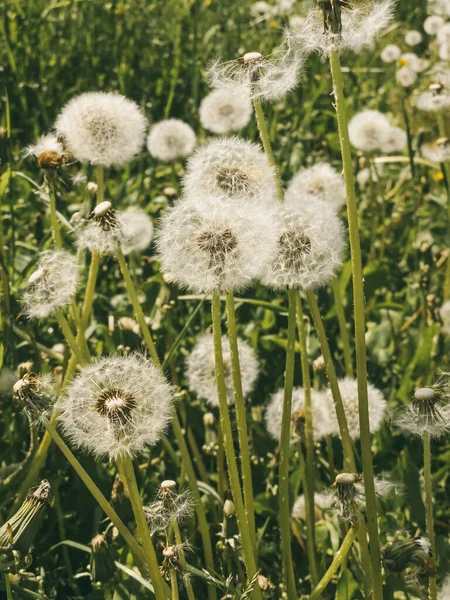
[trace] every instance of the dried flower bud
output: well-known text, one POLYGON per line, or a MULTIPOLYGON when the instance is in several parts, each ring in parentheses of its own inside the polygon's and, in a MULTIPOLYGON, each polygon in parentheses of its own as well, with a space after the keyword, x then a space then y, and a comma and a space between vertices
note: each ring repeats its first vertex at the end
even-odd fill
POLYGON ((42 376, 29 372, 24 374, 22 378, 15 383, 13 389, 14 393, 13 398, 20 410, 24 412, 33 423, 46 419, 50 414, 53 408, 56 398, 52 385, 52 377, 48 375, 42 376))
POLYGON ((122 503, 126 499, 127 495, 125 486, 123 481, 119 474, 117 473, 114 480, 111 493, 111 501, 115 503, 122 503))
POLYGON ((418 538, 411 538, 405 541, 397 541, 389 544, 384 548, 383 555, 383 564, 388 571, 395 572, 402 572, 412 567, 414 575, 435 575, 436 571, 436 566, 430 554, 430 542, 423 536, 418 538))
POLYGON ((97 534, 90 542, 91 551, 90 560, 90 571, 93 584, 97 584, 100 588, 101 584, 109 581, 114 576, 116 569, 113 549, 109 545, 105 536, 101 534, 97 534))

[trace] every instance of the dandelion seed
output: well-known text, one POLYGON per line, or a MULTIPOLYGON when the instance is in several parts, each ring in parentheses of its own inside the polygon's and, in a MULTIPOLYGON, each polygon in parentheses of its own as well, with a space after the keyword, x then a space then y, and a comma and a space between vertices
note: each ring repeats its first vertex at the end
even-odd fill
POLYGON ((56 120, 55 127, 57 134, 63 136, 64 142, 70 152, 77 160, 107 167, 123 165, 133 159, 141 150, 143 146, 146 128, 146 120, 135 103, 118 94, 98 92, 88 92, 75 97, 67 103, 56 120))
POLYGON ((238 201, 260 201, 269 204, 276 202, 277 196, 274 170, 269 164, 267 157, 258 145, 239 138, 235 137, 213 140, 197 150, 188 162, 183 184, 186 195, 199 197, 213 195, 223 196, 238 201))
POLYGON ((440 138, 432 143, 423 144, 420 148, 420 151, 423 157, 433 162, 439 163, 443 163, 450 159, 450 139, 445 137, 446 138, 440 138))
MULTIPOLYGON (((329 494, 320 492, 314 492, 315 516, 315 520, 319 520, 325 510, 331 508, 332 500, 329 494)), ((305 498, 304 494, 297 497, 292 510, 292 518, 299 519, 305 521, 306 519, 306 515, 305 498)))
POLYGON ((232 89, 216 89, 206 96, 201 102, 199 111, 200 121, 203 127, 209 131, 218 134, 225 134, 242 129, 247 126, 253 113, 253 109, 247 89, 244 87, 239 91, 232 89))
MULTIPOLYGON (((191 352, 186 360, 186 373, 189 389, 196 393, 198 397, 205 399, 210 406, 219 407, 215 372, 214 349, 213 336, 207 332, 199 336, 191 352)), ((248 396, 253 390, 259 371, 259 364, 253 348, 244 340, 238 339, 238 347, 243 393, 244 397, 248 396)), ((235 404, 234 389, 232 376, 231 357, 229 340, 227 336, 222 336, 222 348, 228 404, 235 404)))
MULTIPOLYGON (((333 421, 330 416, 333 412, 334 408, 330 403, 326 394, 315 390, 311 390, 311 397, 313 416, 313 435, 315 440, 319 440, 332 433, 334 429, 333 421)), ((272 395, 265 412, 265 420, 266 428, 271 437, 279 442, 281 434, 281 429, 283 406, 284 390, 280 389, 272 395)), ((291 423, 291 444, 298 443, 301 436, 304 418, 304 405, 305 401, 303 388, 298 387, 293 390, 292 400, 291 423)))
POLYGON ((396 61, 400 58, 401 54, 400 48, 396 45, 392 44, 388 44, 388 45, 384 47, 380 55, 381 60, 386 63, 391 63, 396 61))
POLYGON ((428 35, 435 36, 444 23, 444 19, 440 16, 436 15, 431 15, 425 19, 424 24, 423 22, 423 27, 425 31, 428 35))
POLYGON ((438 438, 446 434, 450 431, 450 392, 449 375, 443 372, 439 377, 435 384, 431 387, 417 389, 412 398, 407 405, 398 410, 394 418, 395 424, 406 433, 422 437, 427 432, 432 438, 438 438))
POLYGON ((369 152, 379 149, 387 142, 391 127, 388 118, 379 111, 366 109, 356 114, 349 122, 349 135, 351 143, 358 149, 369 152))
POLYGON ((178 119, 168 119, 155 124, 151 128, 147 140, 147 146, 148 150, 152 156, 163 161, 171 161, 189 156, 193 151, 196 145, 196 136, 194 130, 186 123, 178 119))
POLYGON ((416 46, 420 44, 422 42, 423 38, 422 34, 418 31, 413 30, 409 31, 405 34, 405 43, 409 46, 416 46))
POLYGON ((115 210, 109 201, 104 201, 95 207, 90 216, 90 220, 82 225, 76 232, 77 236, 76 244, 79 248, 93 252, 98 252, 102 255, 113 255, 124 240, 120 221, 115 210))
POLYGON ((124 254, 127 255, 131 253, 144 251, 150 244, 152 240, 154 231, 153 224, 150 218, 143 210, 134 207, 117 213, 117 218, 121 232, 120 246, 124 254))
POLYGON ((157 239, 157 243, 161 258, 162 268, 168 279, 197 293, 210 293, 214 290, 227 291, 243 289, 257 279, 274 254, 276 242, 272 216, 265 210, 255 211, 246 206, 230 206, 220 198, 208 197, 203 199, 200 205, 194 201, 182 200, 167 211, 161 222, 157 239))
POLYGON ((307 195, 295 205, 291 203, 282 207, 273 226, 276 232, 278 242, 276 256, 267 266, 261 279, 263 284, 276 289, 295 288, 306 290, 316 288, 326 284, 333 276, 342 263, 342 257, 344 245, 342 224, 334 209, 317 199, 309 201, 307 195))
POLYGON ((304 198, 306 193, 308 198, 312 197, 316 197, 331 206, 337 211, 345 204, 346 200, 345 183, 343 179, 329 163, 322 162, 305 169, 301 169, 293 178, 288 187, 285 197, 287 203, 297 204, 299 198, 304 198))
POLYGON ((32 273, 28 280, 28 286, 24 294, 23 301, 26 314, 31 318, 44 318, 54 313, 56 309, 69 305, 78 285, 79 270, 76 257, 64 250, 42 252, 37 270, 32 273))
POLYGON ((82 368, 79 374, 72 380, 59 404, 61 410, 60 423, 64 432, 74 445, 87 450, 99 458, 106 456, 113 460, 125 456, 135 456, 142 452, 145 447, 156 444, 172 417, 172 389, 158 369, 150 360, 139 354, 131 354, 127 356, 113 356, 101 358, 82 368))
POLYGON ((56 395, 52 385, 53 379, 50 375, 37 375, 31 372, 27 372, 14 385, 13 391, 14 391, 13 399, 20 409, 25 413, 32 423, 37 423, 48 418, 50 416, 56 401, 56 395))

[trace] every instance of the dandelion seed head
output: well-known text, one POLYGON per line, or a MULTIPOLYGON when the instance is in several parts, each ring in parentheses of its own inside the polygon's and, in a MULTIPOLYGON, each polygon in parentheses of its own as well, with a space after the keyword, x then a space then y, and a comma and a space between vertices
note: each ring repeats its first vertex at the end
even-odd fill
POLYGON ((387 44, 383 49, 380 55, 381 60, 386 63, 391 63, 397 61, 401 55, 401 50, 397 45, 393 44, 387 44))
POLYGON ((413 70, 409 67, 405 65, 400 67, 396 72, 396 79, 397 83, 398 83, 404 87, 410 87, 414 85, 417 80, 417 72, 413 70))
POLYGON ((41 253, 38 267, 28 280, 28 286, 24 294, 23 301, 25 312, 31 318, 44 318, 54 313, 56 309, 69 305, 77 287, 79 276, 79 272, 76 257, 64 250, 54 250, 41 253))
POLYGON ((450 597, 450 575, 447 575, 447 576, 443 581, 438 591, 438 600, 448 600, 450 597))
POLYGON ((163 161, 172 161, 179 158, 184 158, 190 155, 193 151, 196 145, 196 136, 194 130, 186 123, 178 119, 167 119, 153 125, 150 130, 147 140, 147 146, 148 150, 152 156, 163 161))
POLYGON ((88 92, 75 97, 66 104, 56 120, 55 127, 57 134, 63 136, 65 145, 73 156, 81 162, 88 162, 106 167, 123 165, 133 159, 142 150, 147 123, 137 104, 121 95, 101 92, 88 92))
POLYGON ((442 330, 446 335, 450 335, 450 300, 441 305, 440 311, 439 311, 443 326, 442 325, 442 330))
POLYGON ((419 31, 413 30, 406 32, 405 37, 405 43, 409 46, 416 46, 420 44, 422 42, 423 38, 422 34, 419 31))
POLYGON ((444 19, 440 16, 436 15, 431 15, 424 20, 423 26, 424 30, 427 34, 431 36, 435 36, 444 23, 444 19))
POLYGON ((189 490, 178 492, 176 482, 171 480, 166 480, 161 483, 156 499, 149 505, 144 508, 145 517, 151 534, 167 529, 175 522, 179 524, 183 522, 193 514, 194 508, 194 498, 192 494, 189 490))
POLYGON ((233 89, 218 89, 214 90, 203 99, 200 105, 199 114, 201 123, 204 128, 216 134, 225 134, 239 130, 247 126, 252 116, 253 110, 247 87, 243 87, 240 91, 233 89))
POLYGON ((113 255, 123 240, 123 233, 115 210, 109 201, 103 201, 95 207, 90 216, 89 221, 84 221, 76 231, 76 244, 79 248, 93 252, 98 252, 102 255, 113 255))
POLYGON ((329 163, 321 162, 309 167, 301 170, 294 176, 289 185, 285 195, 285 202, 296 204, 300 198, 304 198, 306 193, 308 198, 317 198, 331 206, 337 211, 346 203, 345 181, 329 163))
POLYGON ((273 16, 275 13, 274 7, 264 0, 260 0, 252 4, 250 8, 250 12, 251 16, 258 20, 265 20, 273 16))
POLYGON ((142 355, 136 353, 125 356, 116 356, 102 357, 83 367, 67 388, 62 399, 58 405, 61 411, 59 420, 63 431, 74 445, 88 451, 98 458, 107 457, 114 460, 124 456, 135 456, 141 453, 147 446, 151 446, 158 442, 173 415, 172 398, 172 389, 158 369, 152 362, 142 355))
POLYGON ((32 423, 36 424, 50 417, 52 411, 56 400, 56 395, 52 384, 53 380, 52 376, 47 374, 40 375, 30 372, 26 372, 20 380, 16 381, 13 388, 13 399, 19 409, 25 413, 32 423))
POLYGON ((318 199, 310 199, 306 196, 296 204, 290 203, 280 208, 273 226, 277 236, 277 252, 273 259, 267 266, 261 279, 263 284, 276 289, 290 288, 313 289, 326 284, 333 276, 342 263, 342 256, 344 247, 343 228, 341 222, 333 208, 318 199))
POLYGON ((386 138, 383 142, 380 147, 381 151, 388 154, 394 152, 402 152, 407 146, 407 136, 406 132, 402 129, 398 127, 390 127, 387 132, 386 138))
MULTIPOLYGON (((297 497, 292 510, 292 517, 296 519, 306 520, 305 496, 302 494, 297 497)), ((322 512, 329 508, 330 508, 332 501, 329 494, 320 492, 314 492, 314 502, 315 506, 322 512)))
POLYGON ((188 162, 184 182, 184 189, 187 195, 222 195, 238 201, 252 201, 265 202, 269 204, 277 200, 274 169, 270 166, 267 157, 258 145, 236 137, 213 140, 197 150, 188 162))
POLYGON ((207 197, 198 202, 193 199, 180 201, 167 211, 161 221, 157 236, 157 244, 161 257, 162 270, 166 273, 167 279, 191 290, 195 293, 210 293, 215 290, 224 292, 243 289, 257 279, 274 254, 276 245, 276 234, 273 229, 273 219, 270 213, 264 210, 253 211, 249 206, 230 206, 223 198, 207 197))
POLYGON ((419 110, 434 112, 448 108, 450 105, 450 94, 449 90, 439 83, 430 84, 429 90, 422 93, 416 98, 416 105, 419 110))
POLYGON ((58 156, 64 156, 64 146, 62 140, 55 134, 48 134, 40 136, 35 143, 26 147, 24 151, 24 155, 28 157, 30 156, 34 156, 37 158, 46 153, 52 153, 58 156))
POLYGON ((121 233, 120 247, 125 255, 135 252, 141 252, 147 249, 152 240, 154 231, 153 224, 149 216, 143 210, 132 207, 125 211, 118 212, 117 217, 121 233))
POLYGON ((439 29, 437 33, 437 40, 438 44, 446 46, 450 45, 450 22, 445 22, 439 29))
MULTIPOLYGON (((186 361, 186 373, 189 389, 199 397, 205 399, 209 405, 215 407, 219 406, 215 371, 214 348, 213 336, 207 332, 198 337, 194 346, 186 361)), ((253 348, 244 340, 238 338, 238 346, 242 384, 244 397, 248 396, 253 390, 259 371, 259 363, 253 348)), ((235 403, 231 363, 230 343, 227 336, 222 336, 222 348, 225 377, 225 383, 227 395, 227 400, 230 405, 235 403)))
POLYGON ((440 138, 434 142, 424 144, 420 147, 420 151, 423 157, 433 162, 438 163, 443 163, 448 160, 450 160, 450 140, 447 138, 440 138))
POLYGON ((370 152, 381 148, 386 143, 391 127, 388 118, 380 112, 375 110, 366 109, 353 116, 349 123, 349 135, 352 145, 358 149, 366 152, 370 152))

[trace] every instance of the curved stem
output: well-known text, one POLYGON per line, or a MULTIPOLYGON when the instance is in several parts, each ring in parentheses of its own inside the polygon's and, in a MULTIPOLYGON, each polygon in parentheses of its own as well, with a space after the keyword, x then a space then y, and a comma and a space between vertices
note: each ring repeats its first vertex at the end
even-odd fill
POLYGON ((232 374, 235 401, 238 435, 241 457, 241 466, 245 508, 246 517, 252 539, 253 551, 256 558, 257 554, 255 518, 250 453, 248 439, 246 407, 243 393, 238 344, 234 298, 232 293, 228 293, 226 297, 227 321, 231 360, 232 374))
POLYGON ((296 298, 297 292, 289 289, 288 294, 289 305, 288 314, 288 329, 284 391, 280 444, 279 485, 279 521, 281 540, 283 572, 288 598, 296 598, 296 589, 292 558, 291 541, 290 512, 289 483, 289 466, 291 431, 292 398, 295 358, 296 316, 296 298))
MULTIPOLYGON (((430 434, 427 432, 423 434, 424 458, 424 480, 425 494, 426 520, 427 536, 430 543, 430 552, 432 559, 435 559, 435 538, 434 527, 433 504, 432 479, 431 464, 431 443, 430 434)), ((429 576, 429 600, 436 600, 437 596, 436 579, 437 578, 429 576)))
POLYGON ((305 493, 305 505, 307 536, 306 542, 312 585, 315 586, 318 581, 318 571, 317 558, 315 546, 315 505, 314 501, 315 483, 313 423, 311 388, 309 365, 306 342, 306 334, 303 315, 302 304, 300 293, 296 293, 297 319, 297 323, 300 346, 302 378, 304 393, 305 431, 305 439, 304 439, 306 450, 305 473, 304 489, 305 493))
POLYGON ((356 527, 351 527, 348 531, 346 536, 343 541, 342 545, 336 553, 330 566, 318 584, 314 589, 310 596, 310 600, 315 600, 322 597, 322 594, 329 583, 345 559, 356 537, 356 527))
POLYGON ((151 580, 154 588, 156 600, 166 600, 165 586, 159 567, 155 550, 153 545, 143 509, 142 503, 137 484, 133 465, 130 457, 123 457, 120 461, 124 476, 135 519, 138 532, 141 538, 144 553, 151 580))
POLYGON ((339 279, 336 276, 332 281, 332 287, 334 296, 336 313, 338 321, 343 350, 345 369, 346 376, 353 378, 354 375, 353 368, 352 356, 349 337, 344 309, 340 287, 339 279))
POLYGON ((382 600, 383 594, 383 588, 381 570, 381 558, 378 531, 377 506, 376 500, 372 457, 370 423, 369 419, 366 362, 365 327, 363 276, 359 230, 357 206, 353 172, 353 165, 348 130, 342 75, 338 53, 332 49, 330 53, 330 63, 333 82, 344 174, 346 187, 348 224, 349 228, 352 269, 354 308, 355 336, 355 347, 357 374, 361 448, 367 511, 367 521, 369 536, 372 567, 373 591, 374 600, 382 600))
MULTIPOLYGON (((216 381, 219 401, 220 419, 221 423, 230 484, 235 507, 238 527, 240 535, 248 579, 252 580, 257 571, 255 557, 253 551, 252 540, 245 513, 233 440, 225 382, 222 348, 221 331, 221 318, 220 295, 215 290, 212 295, 212 316, 216 381)), ((253 591, 252 597, 261 600, 261 590, 257 584, 253 591)))

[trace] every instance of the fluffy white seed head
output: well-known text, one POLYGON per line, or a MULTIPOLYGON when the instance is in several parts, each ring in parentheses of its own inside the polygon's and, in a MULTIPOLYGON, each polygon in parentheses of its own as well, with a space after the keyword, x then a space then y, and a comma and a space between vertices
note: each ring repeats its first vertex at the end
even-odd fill
POLYGON ((393 44, 387 44, 383 49, 380 55, 381 60, 386 63, 390 63, 394 62, 398 60, 401 54, 401 50, 397 45, 393 44))
MULTIPOLYGON (((313 435, 315 440, 319 440, 333 433, 334 429, 334 423, 332 417, 334 413, 334 407, 325 392, 320 392, 315 390, 311 390, 311 394, 313 418, 313 435)), ((270 436, 278 442, 280 441, 283 406, 284 390, 280 389, 272 395, 265 411, 265 420, 266 428, 270 436)), ((298 432, 299 423, 304 419, 304 408, 305 402, 304 389, 300 387, 293 389, 292 401, 291 422, 291 444, 295 443, 299 439, 298 432)))
POLYGON ((213 140, 198 149, 188 161, 184 183, 184 189, 187 195, 207 196, 212 195, 224 196, 236 201, 256 201, 271 204, 277 201, 275 178, 275 172, 269 164, 266 154, 261 150, 260 146, 236 137, 213 140))
POLYGON ((120 243, 123 253, 127 255, 133 252, 141 252, 147 249, 152 240, 154 231, 153 224, 150 218, 143 210, 132 207, 125 211, 118 212, 117 217, 122 235, 120 243))
MULTIPOLYGON (((210 406, 219 406, 216 383, 213 336, 207 332, 199 336, 194 347, 186 360, 186 373, 189 389, 199 397, 205 399, 210 406)), ((252 347, 245 340, 238 339, 238 347, 244 397, 251 393, 253 389, 258 376, 259 368, 258 360, 252 347)), ((234 390, 232 376, 230 346, 228 336, 222 336, 222 348, 228 404, 234 404, 234 390)))
POLYGON ((450 335, 450 300, 441 305, 440 311, 439 311, 443 326, 442 325, 442 330, 445 334, 450 335))
POLYGON ((415 46, 421 43, 423 38, 422 34, 419 31, 413 30, 409 31, 405 34, 405 43, 409 46, 415 46))
POLYGON ((63 137, 65 144, 70 152, 77 160, 107 167, 122 165, 132 160, 134 156, 140 152, 143 146, 147 123, 137 104, 121 95, 111 93, 91 92, 79 95, 70 100, 62 110, 56 121, 55 126, 57 133, 63 137))
MULTIPOLYGON (((332 503, 332 500, 329 494, 320 492, 314 492, 314 503, 316 508, 319 509, 319 513, 324 511, 330 507, 332 503)), ((292 510, 292 517, 296 519, 306 520, 305 498, 304 494, 297 497, 292 510)))
POLYGON ((250 12, 251 16, 255 18, 257 22, 260 22, 266 20, 271 17, 275 15, 276 13, 275 7, 271 5, 267 2, 263 0, 259 0, 251 5, 250 12))
POLYGON ((289 185, 286 192, 285 197, 286 202, 296 204, 301 197, 307 196, 313 198, 318 198, 338 211, 345 203, 346 199, 345 184, 344 180, 329 163, 321 162, 308 168, 302 169, 294 176, 289 185))
POLYGON ((98 458, 107 456, 111 459, 116 459, 122 456, 135 456, 142 452, 145 447, 156 444, 172 417, 172 389, 156 366, 144 356, 137 354, 131 354, 127 356, 117 356, 103 357, 82 368, 79 374, 71 382, 58 406, 61 410, 60 423, 64 433, 74 445, 90 452, 98 458))
POLYGON ((444 19, 440 16, 436 15, 431 15, 424 20, 423 26, 424 30, 428 35, 435 36, 444 23, 444 19))
POLYGON ((190 155, 193 151, 196 145, 196 136, 194 130, 186 123, 178 119, 169 119, 159 122, 151 127, 147 140, 147 146, 148 150, 152 156, 163 161, 171 161, 180 158, 184 158, 190 155))
POLYGON ((70 304, 71 299, 77 288, 79 273, 76 257, 64 250, 46 251, 41 254, 37 269, 33 272, 28 281, 28 286, 24 294, 23 301, 26 314, 31 318, 43 318, 53 314, 55 310, 70 304))
POLYGON ((246 86, 240 90, 236 90, 232 88, 228 89, 227 88, 214 90, 203 99, 200 105, 199 114, 201 123, 204 128, 216 134, 225 134, 239 130, 245 127, 249 122, 251 118, 253 110, 251 101, 246 86))
POLYGON ((304 61, 303 53, 293 50, 290 38, 287 34, 281 46, 277 48, 270 57, 263 56, 258 52, 246 52, 242 58, 226 62, 214 61, 209 65, 206 74, 210 86, 216 89, 229 89, 241 94, 244 88, 249 98, 270 101, 279 100, 297 86, 301 69, 304 61))
POLYGON ((438 44, 447 46, 450 45, 450 22, 446 22, 445 24, 440 27, 437 33, 437 40, 438 44))
POLYGON ((207 197, 198 202, 193 199, 180 201, 167 211, 160 224, 158 235, 158 248, 161 255, 162 268, 168 279, 197 293, 210 293, 214 290, 227 291, 243 289, 259 277, 266 266, 273 257, 276 246, 276 240, 272 217, 268 211, 262 210, 255 211, 247 206, 231 206, 221 198, 207 197))
POLYGON ((429 13, 435 15, 450 16, 450 0, 428 0, 428 4, 427 8, 429 13))
POLYGON ((292 35, 302 49, 311 52, 316 52, 327 56, 332 49, 339 51, 351 50, 359 52, 363 49, 372 47, 375 39, 379 34, 389 23, 393 16, 395 4, 394 0, 378 0, 364 3, 358 6, 352 6, 352 9, 341 9, 341 16, 342 28, 341 32, 335 33, 329 30, 324 32, 324 20, 322 11, 311 9, 308 13, 302 27, 295 30, 292 35))
POLYGON ((334 275, 341 265, 344 246, 343 229, 342 224, 334 209, 318 199, 310 198, 306 196, 296 204, 291 203, 280 208, 272 226, 276 233, 277 239, 277 251, 275 257, 266 268, 261 279, 263 284, 276 289, 290 288, 313 289, 326 284, 334 275))
POLYGON ((49 152, 61 155, 64 153, 64 147, 62 142, 57 135, 53 134, 49 134, 41 136, 37 139, 35 143, 26 147, 24 152, 25 156, 34 156, 37 158, 44 153, 49 152))
POLYGON ((450 69, 447 63, 443 62, 439 62, 429 69, 427 75, 433 83, 438 83, 444 86, 444 88, 449 89, 450 87, 450 69))
POLYGON ((433 112, 445 109, 450 106, 450 92, 443 85, 437 84, 432 84, 429 90, 424 92, 417 97, 416 101, 416 105, 419 110, 433 112))
POLYGON ((363 151, 370 152, 381 148, 386 142, 391 127, 388 118, 379 111, 366 109, 356 114, 349 122, 349 135, 351 143, 358 149, 363 151))
POLYGON ((434 142, 423 144, 420 149, 422 156, 428 160, 437 163, 443 163, 446 161, 450 160, 450 140, 447 138, 440 138, 434 142))
POLYGON ((407 136, 406 132, 402 129, 398 127, 389 127, 386 138, 382 144, 381 144, 380 148, 384 153, 401 152, 407 147, 407 136))
POLYGON ((413 70, 407 66, 401 66, 396 72, 396 80, 401 86, 406 87, 410 87, 414 85, 417 80, 417 72, 413 70))
MULTIPOLYGON (((358 401, 358 395, 357 380, 347 377, 339 381, 339 386, 340 390, 350 436, 354 439, 358 439, 360 435, 358 401)), ((371 432, 377 431, 381 426, 387 407, 387 403, 383 396, 382 392, 369 383, 368 388, 369 419, 371 432)), ((339 436, 339 429, 337 419, 333 412, 333 418, 335 425, 334 433, 339 436)), ((327 391, 329 400, 332 401, 331 389, 327 391)))

